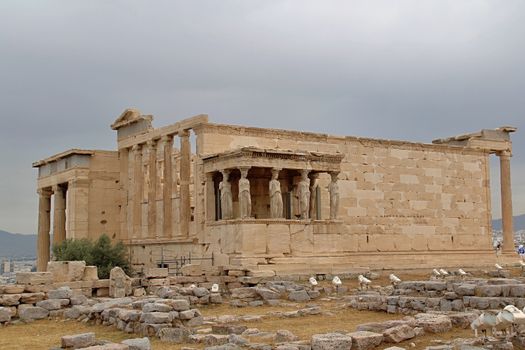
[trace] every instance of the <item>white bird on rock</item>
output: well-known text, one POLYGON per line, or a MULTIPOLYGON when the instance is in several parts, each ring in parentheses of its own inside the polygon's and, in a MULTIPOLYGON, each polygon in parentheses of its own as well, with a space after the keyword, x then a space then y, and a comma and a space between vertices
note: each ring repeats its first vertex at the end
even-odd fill
POLYGON ((438 278, 442 277, 440 272, 436 269, 433 269, 432 272, 432 277, 437 278, 438 278))
POLYGON ((463 269, 459 268, 458 270, 458 274, 461 276, 466 276, 467 274, 463 269))
POLYGON ((219 285, 216 283, 215 283, 212 285, 211 292, 215 293, 219 292, 219 285))
POLYGON ((335 276, 332 280, 332 284, 336 286, 338 286, 342 285, 342 283, 341 279, 337 276, 335 276))
POLYGON ((499 270, 503 270, 503 267, 500 265, 496 263, 495 266, 496 269, 499 270))
POLYGON ((309 278, 309 282, 311 286, 317 286, 318 284, 317 280, 316 280, 313 276, 309 278))

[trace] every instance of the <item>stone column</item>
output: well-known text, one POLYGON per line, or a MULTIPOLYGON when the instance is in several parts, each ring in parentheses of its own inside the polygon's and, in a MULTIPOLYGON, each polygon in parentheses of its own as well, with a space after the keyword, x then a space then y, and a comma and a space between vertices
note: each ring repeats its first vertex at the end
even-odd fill
POLYGON ((148 231, 147 238, 157 238, 156 219, 156 207, 157 203, 156 198, 157 171, 157 140, 150 140, 147 142, 148 147, 149 161, 148 160, 149 168, 148 204, 148 231))
POLYGON ((515 249, 514 243, 513 220, 512 204, 511 183, 510 161, 511 153, 508 151, 504 151, 497 154, 500 158, 500 172, 501 194, 502 223, 503 235, 503 251, 508 252, 513 252, 515 249))
POLYGON ((248 172, 251 167, 238 167, 241 173, 241 177, 239 180, 238 185, 239 191, 238 191, 240 218, 243 219, 251 217, 251 208, 252 210, 251 202, 250 183, 247 177, 248 172))
POLYGON ((331 181, 328 187, 328 189, 330 196, 330 219, 334 220, 338 218, 339 206, 339 187, 337 182, 338 180, 338 172, 332 172, 330 173, 331 179, 331 181))
POLYGON ((189 225, 191 218, 190 186, 191 162, 191 150, 189 136, 189 130, 183 130, 179 132, 181 146, 180 149, 181 158, 180 163, 180 233, 184 236, 189 236, 189 225))
POLYGON ((133 213, 132 217, 133 221, 133 238, 140 238, 142 229, 142 211, 143 189, 143 180, 142 157, 142 145, 134 145, 132 149, 134 160, 133 181, 134 185, 133 194, 133 213))
POLYGON ((317 213, 317 188, 318 173, 311 173, 309 174, 310 182, 310 199, 309 214, 309 218, 313 220, 315 220, 319 219, 317 213))
POLYGON ((128 216, 128 202, 129 180, 129 148, 123 148, 119 150, 120 174, 120 230, 118 238, 123 239, 129 239, 128 224, 127 220, 128 216))
POLYGON ((221 170, 223 178, 219 185, 220 195, 221 199, 220 204, 221 202, 221 219, 226 220, 233 219, 233 203, 232 196, 231 185, 229 181, 230 169, 221 170))
POLYGON ((279 173, 282 170, 279 168, 272 168, 271 173, 272 171, 272 177, 269 183, 270 208, 270 218, 283 218, 283 201, 281 189, 281 185, 278 179, 279 173))
POLYGON ((65 192, 64 188, 59 185, 55 185, 52 189, 53 193, 54 201, 53 231, 53 245, 61 244, 66 238, 66 212, 65 214, 66 207, 65 196, 65 192))
POLYGON ((309 171, 302 169, 301 172, 301 179, 298 185, 298 198, 300 218, 302 220, 308 219, 309 212, 310 198, 310 186, 308 177, 309 171))
POLYGON ((51 196, 51 192, 46 189, 38 189, 39 199, 38 228, 37 255, 37 271, 42 272, 47 270, 47 264, 50 258, 50 237, 49 233, 50 227, 50 218, 51 196))
POLYGON ((67 220, 68 225, 67 232, 68 236, 74 239, 93 238, 89 236, 89 192, 90 182, 87 177, 78 176, 68 182, 68 194, 67 199, 68 201, 66 206, 68 215, 67 220))
POLYGON ((166 237, 173 237, 172 209, 172 191, 173 187, 172 164, 173 136, 171 135, 167 135, 162 137, 164 166, 163 171, 163 210, 163 224, 161 236, 166 237))

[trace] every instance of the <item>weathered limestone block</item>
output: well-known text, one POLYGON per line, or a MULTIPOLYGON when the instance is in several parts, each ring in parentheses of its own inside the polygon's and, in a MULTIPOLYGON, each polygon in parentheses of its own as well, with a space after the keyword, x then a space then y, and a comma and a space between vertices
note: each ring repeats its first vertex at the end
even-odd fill
POLYGON ((94 281, 99 279, 98 276, 98 270, 97 266, 86 266, 84 270, 84 273, 82 279, 84 281, 94 281))
POLYGON ((244 333, 247 329, 247 327, 243 325, 225 324, 214 324, 216 325, 212 325, 212 333, 217 334, 227 335, 230 334, 237 334, 239 335, 244 333))
POLYGON ((383 341, 391 343, 396 343, 413 338, 416 336, 414 329, 408 325, 405 324, 394 327, 386 329, 383 333, 383 341))
POLYGON ((493 297, 500 296, 502 292, 502 286, 500 285, 484 285, 482 286, 478 286, 477 285, 475 294, 482 297, 493 297))
POLYGON ((246 273, 247 275, 247 276, 259 278, 268 278, 273 277, 276 275, 274 270, 250 270, 246 273))
POLYGON ((84 275, 84 271, 87 264, 83 261, 49 261, 48 264, 47 271, 51 273, 53 277, 53 282, 64 282, 81 281, 84 275))
POLYGON ((352 337, 348 335, 339 333, 329 333, 325 334, 316 334, 312 336, 311 341, 311 350, 347 350, 351 349, 352 345, 352 337))
POLYGON ((299 338, 290 331, 286 330, 282 329, 284 330, 277 330, 275 335, 274 337, 274 341, 278 343, 290 342, 297 341, 299 338))
POLYGON ((12 306, 19 305, 21 297, 21 294, 3 294, 5 295, 0 296, 0 306, 12 306))
POLYGON ((365 350, 372 349, 376 347, 381 343, 383 339, 383 335, 378 333, 371 332, 365 331, 358 331, 347 334, 352 338, 352 348, 359 350, 365 350))
POLYGON ((169 274, 169 272, 168 268, 147 268, 144 273, 144 277, 148 279, 155 278, 167 278, 169 274))
POLYGON ((72 297, 73 295, 73 291, 68 287, 61 287, 55 290, 50 290, 48 293, 48 299, 67 299, 72 297))
POLYGON ((288 299, 291 301, 300 302, 309 301, 310 299, 310 297, 306 290, 300 290, 296 291, 293 291, 288 294, 288 299))
POLYGON ((145 337, 143 338, 127 339, 121 342, 124 344, 128 346, 130 350, 151 350, 151 343, 149 339, 150 338, 145 337))
POLYGON ((24 307, 23 309, 19 310, 19 318, 24 321, 30 321, 42 319, 47 318, 49 315, 49 310, 39 307, 27 306, 29 307, 24 307))
POLYGON ((22 285, 47 285, 52 283, 53 275, 49 272, 18 272, 16 275, 16 283, 22 285))
POLYGON ((70 335, 61 337, 61 347, 67 349, 77 349, 91 346, 96 344, 95 333, 91 332, 90 333, 86 333, 74 335, 70 335))
POLYGON ((120 267, 115 267, 110 271, 109 288, 109 296, 115 298, 122 298, 131 295, 132 291, 131 280, 120 267))
POLYGON ((4 307, 0 307, 0 323, 9 322, 11 319, 11 313, 10 309, 4 307))
POLYGON ((479 316, 477 313, 471 312, 464 312, 462 313, 452 313, 448 315, 451 320, 453 326, 465 329, 469 327, 472 322, 479 316))
POLYGON ((267 300, 272 300, 279 299, 280 297, 280 293, 270 289, 262 287, 256 287, 256 291, 257 293, 262 299, 267 300))
POLYGON ((37 293, 22 293, 21 296, 20 302, 26 304, 33 304, 38 302, 44 300, 45 296, 45 293, 41 292, 37 293))
POLYGON ((61 303, 61 299, 48 299, 46 300, 40 301, 36 303, 36 306, 39 307, 43 308, 50 311, 53 310, 57 310, 61 309, 62 304, 61 303))
POLYGON ((521 297, 519 298, 525 297, 525 285, 514 285, 510 286, 510 296, 515 297, 521 297))
POLYGON ((417 327, 423 328, 426 332, 435 333, 442 333, 446 332, 452 328, 452 324, 450 318, 444 315, 432 314, 428 314, 423 313, 415 315, 417 327))
POLYGON ((149 312, 145 313, 142 313, 140 320, 140 322, 142 322, 148 324, 164 324, 168 323, 172 321, 170 316, 169 313, 165 312, 149 312))
POLYGON ((231 291, 231 298, 234 299, 238 299, 257 298, 258 296, 258 292, 257 294, 256 288, 250 287, 242 287, 240 288, 236 288, 232 290, 231 291))
POLYGON ((191 335, 191 331, 186 328, 164 328, 159 331, 158 336, 163 342, 175 343, 176 344, 184 343, 188 342, 189 336, 191 335))
POLYGON ((183 276, 202 276, 204 273, 203 268, 198 264, 188 264, 181 267, 180 272, 181 272, 183 276))
POLYGON ((442 291, 447 289, 447 285, 446 282, 436 281, 428 281, 426 282, 425 283, 425 290, 430 291, 442 291))
POLYGON ((169 305, 161 303, 148 303, 143 306, 142 311, 146 313, 151 312, 169 312, 173 310, 173 307, 169 305))
POLYGON ((91 346, 79 349, 80 350, 130 350, 129 346, 125 344, 115 343, 110 343, 108 344, 91 346))
POLYGON ((19 294, 24 292, 25 288, 23 285, 4 285, 3 288, 3 293, 6 294, 19 294))
POLYGON ((209 291, 205 288, 201 287, 197 287, 193 289, 193 295, 200 298, 205 296, 208 295, 209 295, 209 291))

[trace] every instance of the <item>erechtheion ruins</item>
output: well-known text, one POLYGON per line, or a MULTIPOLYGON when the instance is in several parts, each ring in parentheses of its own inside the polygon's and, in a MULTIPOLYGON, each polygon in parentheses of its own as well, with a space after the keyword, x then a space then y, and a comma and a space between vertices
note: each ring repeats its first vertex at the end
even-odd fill
POLYGON ((509 135, 516 128, 506 127, 437 140, 429 144, 218 124, 210 123, 206 115, 200 115, 160 128, 152 128, 152 116, 142 115, 138 110, 128 109, 110 126, 117 132, 118 150, 109 151, 73 149, 33 163, 38 170, 39 215, 38 220, 38 270, 45 270, 50 256, 50 230, 55 244, 67 238, 95 238, 104 233, 128 245, 132 264, 137 268, 156 265, 177 255, 207 258, 202 264, 250 266, 257 269, 272 269, 278 274, 309 273, 331 273, 361 266, 380 268, 386 266, 398 268, 441 266, 473 266, 482 259, 494 259, 491 230, 491 204, 489 182, 489 155, 494 154, 500 157, 502 210, 504 233, 504 252, 513 252, 510 168, 511 144, 509 135))

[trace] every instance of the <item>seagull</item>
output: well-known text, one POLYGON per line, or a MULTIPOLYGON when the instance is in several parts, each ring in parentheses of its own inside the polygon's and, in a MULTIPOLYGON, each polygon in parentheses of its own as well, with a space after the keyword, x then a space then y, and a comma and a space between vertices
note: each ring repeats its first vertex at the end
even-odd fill
POLYGON ((496 263, 495 266, 497 270, 503 270, 503 267, 500 265, 496 263))
POLYGON ((336 286, 338 286, 342 285, 342 283, 341 279, 337 276, 335 276, 332 280, 332 284, 336 286))
POLYGON ((317 280, 313 277, 313 276, 309 278, 309 281, 310 285, 315 286, 319 285, 318 284, 317 280))
POLYGON ((219 292, 219 285, 216 283, 214 283, 211 288, 211 292, 215 293, 219 292))
POLYGON ((195 289, 196 287, 196 285, 194 284, 192 284, 188 287, 191 289, 195 289))
POLYGON ((432 272, 432 276, 437 278, 440 277, 441 277, 441 273, 436 269, 433 269, 432 272))
POLYGON ((460 276, 465 276, 468 274, 462 269, 460 268, 459 267, 458 272, 460 276))
POLYGON ((389 277, 389 279, 392 285, 395 286, 399 283, 401 282, 401 278, 400 280, 396 275, 392 274, 390 274, 389 277))

